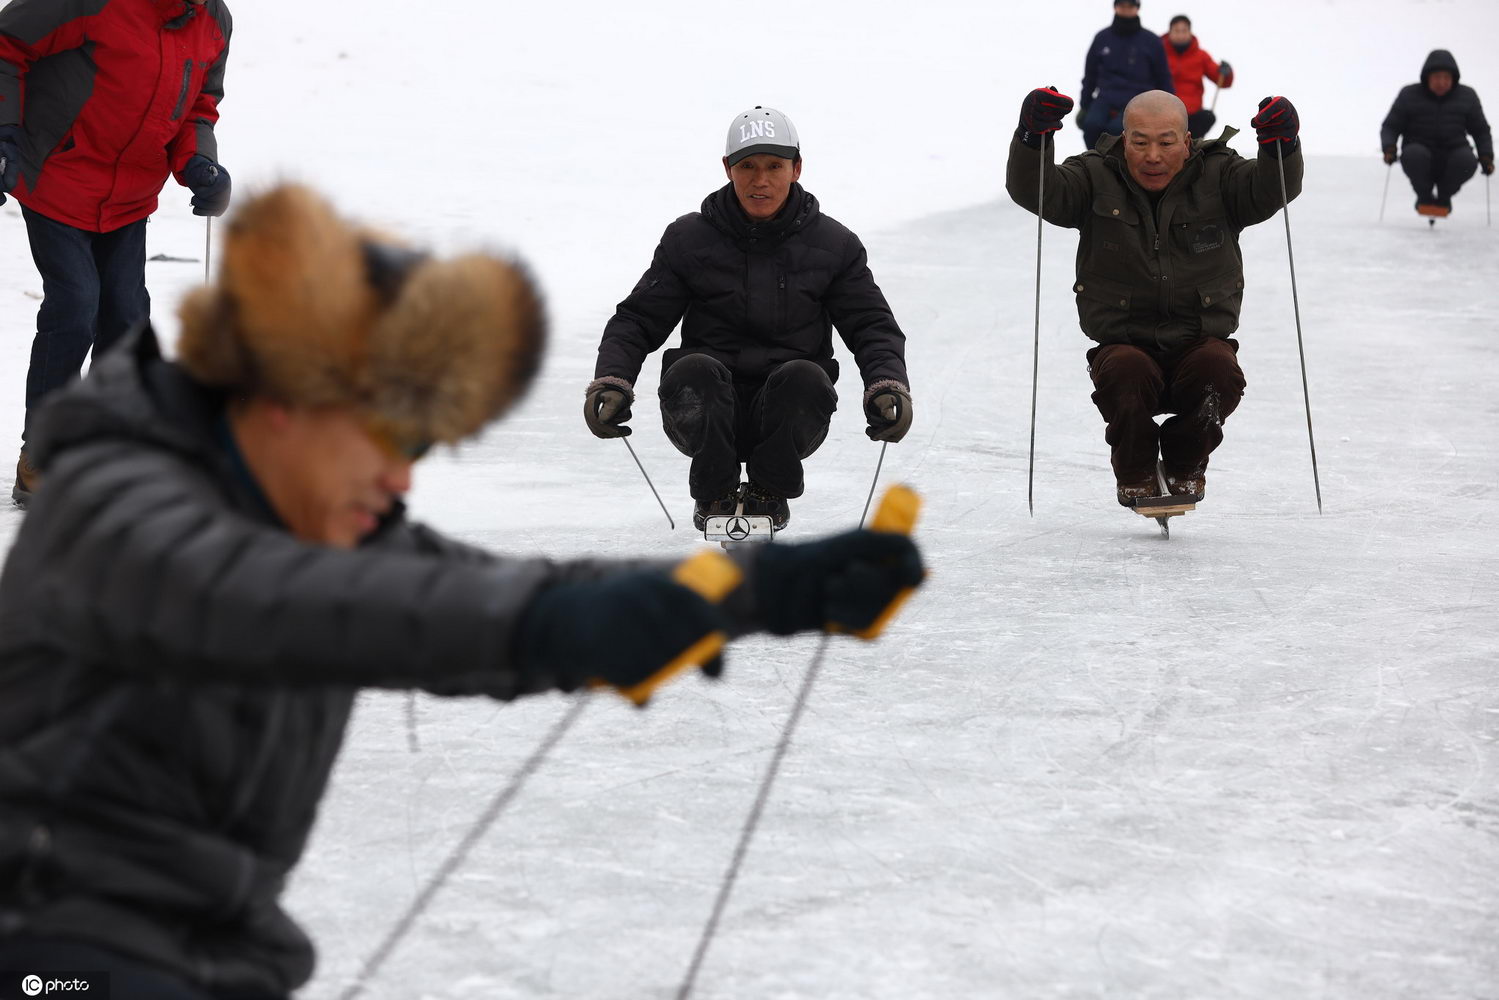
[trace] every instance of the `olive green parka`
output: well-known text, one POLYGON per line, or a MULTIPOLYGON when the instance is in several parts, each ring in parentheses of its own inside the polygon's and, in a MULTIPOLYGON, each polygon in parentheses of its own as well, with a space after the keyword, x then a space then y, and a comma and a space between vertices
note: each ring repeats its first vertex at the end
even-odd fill
MULTIPOLYGON (((1121 137, 1107 136, 1096 148, 1054 164, 1051 144, 1046 144, 1045 220, 1080 232, 1074 288, 1082 331, 1099 344, 1130 343, 1159 354, 1171 354, 1204 337, 1229 338, 1237 329, 1245 284, 1238 237, 1245 227, 1271 219, 1283 205, 1280 165, 1272 146, 1264 147, 1254 159, 1243 158, 1227 144, 1238 130, 1227 128, 1218 138, 1196 141, 1185 165, 1155 203, 1128 175, 1121 137)), ((1005 178, 1008 193, 1019 206, 1036 213, 1042 152, 1013 139, 1005 178)), ((1284 156, 1285 194, 1294 201, 1301 189, 1303 162, 1299 146, 1284 156)))

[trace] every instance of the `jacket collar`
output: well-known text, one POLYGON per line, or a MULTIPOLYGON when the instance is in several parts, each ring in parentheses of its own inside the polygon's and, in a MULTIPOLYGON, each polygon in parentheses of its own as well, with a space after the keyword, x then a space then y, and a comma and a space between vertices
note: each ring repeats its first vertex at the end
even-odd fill
POLYGON ((761 222, 751 220, 743 211, 731 183, 725 185, 705 198, 701 207, 702 214, 717 228, 735 239, 760 239, 770 243, 777 243, 805 227, 818 212, 818 201, 797 182, 792 183, 786 204, 774 218, 761 222))

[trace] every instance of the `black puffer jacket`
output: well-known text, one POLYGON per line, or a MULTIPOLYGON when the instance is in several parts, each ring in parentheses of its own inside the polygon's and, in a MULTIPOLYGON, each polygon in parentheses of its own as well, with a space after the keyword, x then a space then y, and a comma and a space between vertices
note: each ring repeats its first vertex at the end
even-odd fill
POLYGON ((738 382, 762 382, 775 367, 795 359, 813 360, 837 380, 838 366, 832 355, 831 331, 835 325, 854 356, 865 386, 889 379, 909 386, 904 360, 904 336, 871 273, 863 244, 849 229, 819 211, 817 199, 794 183, 787 204, 774 220, 757 223, 746 218, 730 184, 705 198, 699 212, 683 216, 667 227, 648 270, 603 330, 594 377, 614 376, 635 383, 646 356, 662 346, 680 320, 683 346, 664 352, 663 371, 685 353, 709 354, 729 367, 738 382))
POLYGON ((1433 50, 1422 68, 1420 83, 1408 85, 1400 91, 1381 127, 1381 147, 1394 147, 1400 138, 1406 144, 1416 144, 1440 151, 1467 147, 1470 135, 1480 154, 1492 156, 1494 152, 1492 134, 1475 89, 1459 83, 1460 75, 1455 58, 1446 50, 1433 50), (1454 87, 1439 98, 1428 89, 1427 83, 1431 74, 1438 70, 1447 70, 1453 75, 1454 87))
MULTIPOLYGON (((1081 328, 1088 337, 1101 344, 1127 343, 1160 353, 1175 352, 1203 337, 1228 338, 1237 330, 1245 279, 1238 235, 1243 229, 1271 218, 1282 207, 1281 164, 1267 145, 1252 159, 1243 158, 1227 144, 1237 131, 1227 127, 1217 139, 1194 142, 1193 151, 1155 204, 1130 177, 1119 136, 1105 136, 1096 149, 1053 163, 1053 146, 1046 146, 1045 219, 1053 224, 1080 230, 1074 289, 1081 328)), ((1012 142, 1007 171, 1007 191, 1016 204, 1036 213, 1041 155, 1016 138, 1012 142)), ((1302 187, 1303 158, 1299 147, 1283 157, 1286 194, 1295 200, 1302 187)))
POLYGON ((281 530, 226 442, 221 399, 160 359, 154 336, 144 330, 101 359, 86 380, 55 396, 31 441, 46 474, 0 578, 0 937, 20 932, 91 941, 144 959, 215 991, 280 995, 303 983, 313 970, 313 948, 277 903, 287 875, 303 850, 358 687, 387 686, 509 697, 553 686, 551 678, 517 668, 509 649, 517 619, 538 589, 554 581, 607 572, 603 564, 500 561, 393 515, 367 544, 351 552, 302 544, 281 530))

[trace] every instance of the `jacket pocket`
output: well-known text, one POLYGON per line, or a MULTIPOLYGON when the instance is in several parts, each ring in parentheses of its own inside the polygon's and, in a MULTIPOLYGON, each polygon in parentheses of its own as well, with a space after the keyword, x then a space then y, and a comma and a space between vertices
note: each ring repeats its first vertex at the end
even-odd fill
POLYGON ((1197 307, 1199 311, 1201 332, 1206 336, 1227 337, 1237 330, 1244 286, 1243 276, 1239 274, 1227 274, 1201 282, 1195 289, 1197 307))
POLYGON ((1130 226, 1137 226, 1140 220, 1137 208, 1128 198, 1113 193, 1102 193, 1095 196, 1092 205, 1093 214, 1098 217, 1123 223, 1130 226))
POLYGON ((1089 275, 1079 278, 1073 289, 1079 299, 1107 310, 1129 311, 1133 296, 1128 286, 1094 276, 1089 275))

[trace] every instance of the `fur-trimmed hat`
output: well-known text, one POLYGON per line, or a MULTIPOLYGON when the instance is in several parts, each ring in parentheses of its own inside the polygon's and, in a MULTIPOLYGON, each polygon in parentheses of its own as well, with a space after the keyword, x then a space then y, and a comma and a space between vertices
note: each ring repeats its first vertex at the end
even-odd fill
POLYGON ((539 365, 546 327, 538 291, 520 264, 479 253, 442 261, 396 247, 341 220, 324 200, 306 187, 285 184, 250 200, 233 217, 227 229, 218 283, 196 290, 182 301, 178 360, 197 380, 232 391, 268 396, 289 405, 349 407, 364 413, 405 449, 466 438, 503 413, 523 395, 539 365))

